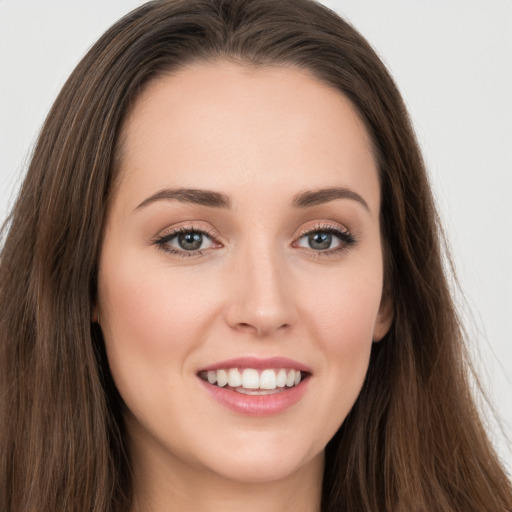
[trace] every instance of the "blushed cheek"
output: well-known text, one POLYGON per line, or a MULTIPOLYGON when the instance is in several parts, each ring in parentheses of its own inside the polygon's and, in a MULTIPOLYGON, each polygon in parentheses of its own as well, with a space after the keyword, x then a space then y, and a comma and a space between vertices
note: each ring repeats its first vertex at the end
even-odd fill
MULTIPOLYGON (((318 376, 318 384, 323 390, 317 404, 317 414, 323 419, 319 424, 311 424, 312 431, 320 428, 322 442, 327 442, 343 423, 358 398, 367 373, 372 343, 373 325, 380 300, 378 275, 375 285, 365 283, 360 280, 341 279, 331 287, 325 286, 322 294, 318 294, 309 304, 309 315, 311 339, 323 359, 318 376)), ((305 313, 301 318, 306 318, 305 313)))
POLYGON ((328 352, 340 348, 340 344, 355 345, 371 342, 373 338, 373 330, 379 310, 381 295, 381 282, 377 275, 375 279, 365 281, 347 280, 334 281, 329 287, 324 287, 321 294, 317 294, 309 303, 309 316, 315 323, 317 334, 314 338, 318 340, 323 340, 330 345, 328 352))
POLYGON ((343 390, 348 402, 355 401, 367 371, 371 349, 373 342, 373 331, 380 304, 380 279, 378 273, 373 280, 343 280, 341 286, 335 283, 311 304, 312 312, 311 318, 315 318, 315 334, 313 338, 319 349, 326 359, 326 364, 334 370, 331 375, 334 379, 333 385, 343 390))
POLYGON ((193 349, 195 343, 202 338, 201 333, 205 328, 205 320, 208 316, 208 308, 213 309, 214 292, 206 286, 202 286, 200 280, 191 280, 183 279, 165 268, 148 268, 128 262, 104 268, 107 277, 100 290, 102 308, 105 312, 107 342, 121 346, 126 350, 137 352, 142 356, 141 363, 151 360, 157 365, 162 364, 165 356, 174 356, 193 349))
POLYGON ((120 262, 103 268, 108 279, 100 280, 100 302, 102 318, 102 326, 110 369, 117 387, 132 413, 138 417, 144 417, 146 408, 157 410, 159 405, 165 402, 168 390, 172 389, 182 374, 181 367, 186 354, 195 348, 196 344, 201 338, 198 334, 200 315, 195 308, 193 295, 182 292, 178 283, 166 279, 167 271, 147 269, 129 262, 120 262))

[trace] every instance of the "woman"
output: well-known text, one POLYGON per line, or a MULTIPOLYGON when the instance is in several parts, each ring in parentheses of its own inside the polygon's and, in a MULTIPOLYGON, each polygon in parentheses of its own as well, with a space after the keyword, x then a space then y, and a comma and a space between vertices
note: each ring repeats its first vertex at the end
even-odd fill
POLYGON ((441 263, 439 226, 424 168, 400 95, 381 62, 360 34, 325 8, 307 0, 180 0, 151 2, 122 19, 99 40, 69 78, 45 122, 5 240, 0 263, 2 353, 1 510, 230 510, 234 508, 276 510, 506 510, 512 507, 511 487, 487 439, 469 391, 462 336, 441 263))

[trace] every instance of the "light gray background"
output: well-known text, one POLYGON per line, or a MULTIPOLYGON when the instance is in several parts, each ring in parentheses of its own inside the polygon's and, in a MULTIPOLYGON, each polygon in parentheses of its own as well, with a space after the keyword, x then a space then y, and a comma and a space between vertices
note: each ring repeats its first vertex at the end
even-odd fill
MULTIPOLYGON (((325 4, 343 14, 368 38, 390 69, 409 107, 431 174, 434 188, 456 264, 463 294, 457 293, 471 339, 475 362, 492 402, 502 417, 503 431, 490 418, 489 427, 501 457, 512 471, 512 452, 504 437, 512 438, 512 336, 509 322, 512 318, 512 0, 324 0, 325 4)), ((38 131, 55 96, 74 66, 92 43, 119 17, 144 2, 136 0, 0 0, 0 221, 6 217, 38 131)))

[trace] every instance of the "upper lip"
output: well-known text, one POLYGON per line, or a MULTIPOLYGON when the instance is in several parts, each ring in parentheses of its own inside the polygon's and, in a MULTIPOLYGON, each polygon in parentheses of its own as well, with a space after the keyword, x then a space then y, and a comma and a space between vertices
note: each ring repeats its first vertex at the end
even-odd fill
POLYGON ((308 366, 295 360, 283 357, 259 358, 248 356, 242 357, 230 359, 214 363, 204 367, 200 368, 199 372, 205 371, 235 368, 268 369, 286 368, 298 370, 303 372, 312 373, 312 369, 308 366))

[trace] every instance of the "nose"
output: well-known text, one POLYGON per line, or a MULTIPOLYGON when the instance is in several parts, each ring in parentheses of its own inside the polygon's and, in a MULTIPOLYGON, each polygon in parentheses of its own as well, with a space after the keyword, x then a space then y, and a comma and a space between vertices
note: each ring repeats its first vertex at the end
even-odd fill
POLYGON ((292 285, 283 255, 276 254, 269 250, 253 252, 248 251, 240 255, 230 276, 231 290, 226 313, 227 323, 235 330, 249 333, 261 338, 270 336, 283 331, 289 330, 296 322, 298 317, 295 305, 292 285))

